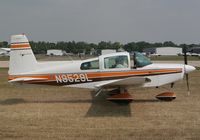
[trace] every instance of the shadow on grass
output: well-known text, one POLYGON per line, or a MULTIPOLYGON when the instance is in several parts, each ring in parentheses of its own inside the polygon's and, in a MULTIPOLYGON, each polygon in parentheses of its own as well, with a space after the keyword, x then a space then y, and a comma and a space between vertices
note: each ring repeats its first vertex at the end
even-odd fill
POLYGON ((12 99, 8 99, 1 101, 0 100, 0 105, 13 105, 17 104, 30 103, 92 103, 92 101, 88 99, 89 100, 57 100, 43 101, 27 101, 21 98, 10 98, 12 99))
POLYGON ((131 115, 131 113, 130 104, 123 102, 118 103, 105 100, 108 96, 107 95, 103 93, 101 94, 97 97, 95 97, 95 93, 93 92, 91 92, 92 102, 91 106, 85 116, 86 117, 122 117, 130 117, 131 115))
MULTIPOLYGON (((91 93, 92 99, 76 100, 58 100, 40 101, 31 101, 25 100, 22 98, 12 98, 1 101, 0 100, 0 105, 14 105, 19 104, 38 103, 91 103, 91 107, 88 110, 85 116, 86 117, 131 117, 131 108, 129 103, 125 103, 121 102, 122 103, 111 102, 106 100, 107 96, 106 94, 101 94, 97 97, 95 97, 94 93, 91 93)), ((132 104, 133 103, 149 103, 147 102, 154 103, 159 102, 161 101, 154 99, 156 100, 150 99, 152 100, 144 100, 136 99, 138 100, 133 100, 132 104)))
MULTIPOLYGON (((127 106, 128 104, 123 102, 119 103, 121 102, 113 102, 107 101, 104 97, 104 100, 100 100, 96 97, 95 99, 91 99, 79 100, 58 100, 42 101, 27 101, 21 98, 14 98, 8 99, 1 101, 0 100, 0 105, 12 105, 26 103, 84 103, 101 104, 105 104, 115 106, 115 105, 118 106, 127 106)), ((149 100, 137 99, 138 100, 133 100, 132 104, 133 103, 146 103, 161 102, 161 101, 154 99, 149 100)))
POLYGON ((156 99, 135 99, 134 98, 133 103, 153 103, 164 102, 156 99))
POLYGON ((8 99, 1 101, 0 100, 0 105, 12 105, 26 103, 26 102, 24 99, 20 98, 10 98, 12 99, 8 99))
POLYGON ((38 103, 78 103, 90 103, 91 105, 91 106, 87 112, 85 116, 86 117, 94 117, 111 116, 123 116, 127 117, 131 116, 131 114, 130 105, 125 103, 114 103, 106 100, 105 95, 101 94, 103 95, 96 97, 92 99, 78 100, 58 100, 40 101, 31 101, 25 100, 22 98, 12 98, 0 101, 0 105, 12 105, 21 104, 38 103))

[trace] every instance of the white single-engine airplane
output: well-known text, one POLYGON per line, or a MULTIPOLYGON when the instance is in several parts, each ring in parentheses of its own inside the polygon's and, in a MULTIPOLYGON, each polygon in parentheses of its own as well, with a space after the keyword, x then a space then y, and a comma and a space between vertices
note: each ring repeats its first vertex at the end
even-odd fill
MULTIPOLYGON (((132 99, 131 95, 127 91, 128 88, 133 87, 158 87, 167 84, 171 84, 173 87, 173 83, 183 78, 185 73, 188 82, 188 73, 193 71, 196 69, 194 67, 189 65, 183 64, 153 64, 144 56, 141 53, 135 52, 133 56, 133 65, 131 62, 131 55, 127 52, 121 52, 110 54, 102 55, 95 58, 85 60, 71 61, 40 62, 37 62, 27 38, 24 34, 11 36, 11 46, 9 69, 9 83, 26 84, 51 85, 69 87, 85 88, 96 89, 97 93, 95 94, 98 95, 104 89, 115 89, 115 94, 110 96, 107 100, 118 101, 131 101, 132 99)), ((175 99, 175 94, 171 92, 165 92, 158 95, 157 98, 163 100, 170 100, 175 99)), ((189 90, 189 84, 188 87, 189 90)))

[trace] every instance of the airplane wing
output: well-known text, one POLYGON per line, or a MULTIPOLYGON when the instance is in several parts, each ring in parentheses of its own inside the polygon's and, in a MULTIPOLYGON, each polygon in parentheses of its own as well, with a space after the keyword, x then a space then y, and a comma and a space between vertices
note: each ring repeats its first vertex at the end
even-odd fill
POLYGON ((146 83, 151 81, 150 79, 143 77, 128 77, 130 78, 121 79, 106 81, 98 85, 95 86, 98 88, 104 88, 115 87, 120 86, 127 87, 131 86, 131 87, 135 86, 139 86, 137 87, 141 86, 146 83))
POLYGON ((25 77, 21 78, 16 78, 12 80, 8 81, 12 83, 13 82, 21 82, 30 81, 43 80, 49 80, 46 78, 36 78, 28 77, 25 77))

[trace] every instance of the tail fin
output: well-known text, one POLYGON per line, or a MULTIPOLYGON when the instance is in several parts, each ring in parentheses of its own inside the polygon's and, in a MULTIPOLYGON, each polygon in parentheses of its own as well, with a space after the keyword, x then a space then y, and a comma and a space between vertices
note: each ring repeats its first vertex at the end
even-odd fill
POLYGON ((37 66, 37 62, 27 38, 24 34, 19 34, 21 35, 12 35, 11 38, 11 46, 10 44, 11 50, 10 54, 9 71, 9 75, 16 75, 30 72, 35 70, 37 66))

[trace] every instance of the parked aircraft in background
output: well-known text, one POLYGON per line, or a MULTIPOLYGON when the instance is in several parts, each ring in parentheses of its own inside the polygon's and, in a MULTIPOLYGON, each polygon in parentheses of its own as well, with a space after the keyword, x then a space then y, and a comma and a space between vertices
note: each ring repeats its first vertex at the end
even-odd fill
MULTIPOLYGON (((11 36, 11 47, 9 69, 9 76, 8 78, 10 83, 22 84, 29 84, 46 85, 59 86, 81 88, 87 88, 94 89, 97 91, 96 95, 100 94, 103 89, 113 89, 114 94, 109 97, 108 100, 127 101, 133 100, 132 96, 127 92, 127 88, 138 87, 158 87, 167 84, 173 85, 176 81, 183 79, 184 75, 195 70, 195 67, 185 64, 154 64, 147 58, 140 53, 134 52, 133 56, 126 52, 121 52, 103 55, 91 59, 74 61, 37 62, 27 38, 24 34, 11 36), (131 63, 131 57, 133 57, 133 63, 131 63)), ((172 92, 165 92, 158 95, 157 98, 163 100, 170 100, 175 99, 176 95, 172 92)), ((188 84, 188 92, 189 90, 189 82, 188 84)), ((187 80, 188 82, 188 75, 187 80)))
POLYGON ((0 55, 5 56, 9 56, 9 54, 11 50, 10 48, 0 48, 0 55))

